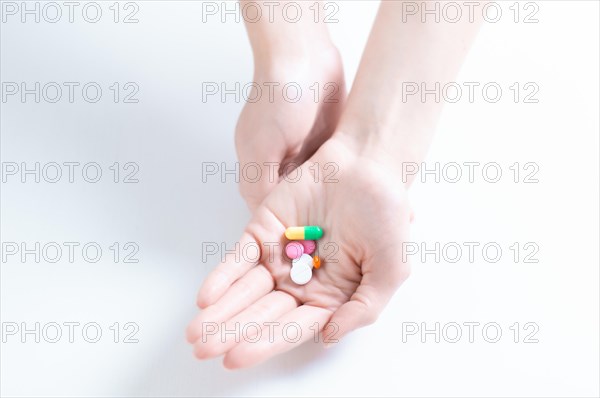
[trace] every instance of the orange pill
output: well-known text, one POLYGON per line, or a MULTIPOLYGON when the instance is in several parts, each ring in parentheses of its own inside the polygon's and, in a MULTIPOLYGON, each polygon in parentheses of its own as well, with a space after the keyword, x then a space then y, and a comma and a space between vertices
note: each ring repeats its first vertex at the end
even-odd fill
POLYGON ((318 269, 321 265, 321 261, 319 257, 320 256, 314 256, 313 261, 313 265, 315 269, 318 269))

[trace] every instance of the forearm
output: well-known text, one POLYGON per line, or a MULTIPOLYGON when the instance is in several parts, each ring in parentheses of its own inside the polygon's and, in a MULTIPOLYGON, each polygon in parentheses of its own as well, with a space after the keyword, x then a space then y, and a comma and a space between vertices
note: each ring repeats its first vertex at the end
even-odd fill
POLYGON ((274 63, 281 63, 290 64, 296 62, 304 62, 312 56, 328 49, 332 46, 327 27, 320 17, 315 23, 314 15, 323 15, 322 1, 280 1, 276 2, 266 1, 239 0, 243 10, 250 2, 255 4, 247 8, 252 17, 245 18, 245 23, 254 56, 256 68, 268 67, 274 63), (262 16, 253 21, 255 12, 252 7, 260 9, 262 16), (285 11, 287 5, 291 6, 285 11))
POLYGON ((416 83, 421 91, 422 82, 428 90, 434 88, 437 81, 442 86, 456 76, 479 26, 477 22, 469 22, 467 17, 456 23, 430 21, 424 24, 418 16, 406 17, 406 22, 402 21, 402 2, 383 1, 370 36, 343 116, 338 127, 338 134, 363 154, 374 154, 393 167, 401 167, 400 162, 420 162, 424 158, 430 143, 443 101, 436 102, 433 95, 428 95, 423 102, 420 92, 416 95, 406 95, 408 83, 413 90, 416 83))

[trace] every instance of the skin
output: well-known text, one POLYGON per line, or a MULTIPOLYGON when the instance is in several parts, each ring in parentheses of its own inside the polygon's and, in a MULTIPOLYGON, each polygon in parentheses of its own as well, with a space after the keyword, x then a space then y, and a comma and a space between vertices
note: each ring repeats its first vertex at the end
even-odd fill
POLYGON ((402 253, 398 240, 407 240, 410 212, 403 184, 388 184, 395 177, 376 162, 358 158, 340 140, 334 139, 327 142, 301 169, 303 177, 296 183, 284 181, 277 186, 256 211, 241 240, 242 244, 255 245, 264 242, 282 242, 269 250, 263 246, 260 262, 249 261, 254 255, 244 256, 237 263, 234 255, 218 266, 205 282, 198 296, 198 305, 203 309, 188 329, 188 340, 194 343, 195 354, 201 359, 225 354, 224 365, 233 368, 250 366, 296 346, 285 341, 281 332, 275 333, 276 341, 269 344, 267 332, 258 343, 246 342, 235 343, 232 338, 223 342, 219 334, 209 337, 205 344, 202 340, 202 324, 206 322, 229 322, 232 329, 235 322, 245 325, 249 322, 296 322, 302 326, 304 340, 312 338, 315 334, 309 329, 316 321, 321 331, 329 320, 337 325, 336 339, 354 328, 371 323, 409 272, 408 264, 398 261, 402 253), (289 276, 290 260, 285 257, 283 235, 287 225, 309 225, 315 218, 326 232, 318 246, 324 247, 331 242, 340 249, 335 255, 331 249, 320 270, 313 271, 313 279, 306 285, 300 286, 293 283, 289 276), (326 183, 322 181, 316 183, 309 167, 313 161, 322 164, 335 155, 340 168, 336 176, 337 182, 326 183), (360 194, 366 185, 372 186, 368 196, 360 194))
MULTIPOLYGON (((402 177, 402 162, 421 162, 424 158, 441 111, 441 104, 431 101, 421 101, 419 96, 410 100, 403 100, 402 82, 422 82, 451 81, 457 73, 480 24, 464 20, 458 23, 421 23, 418 16, 402 24, 402 3, 387 1, 382 3, 361 62, 355 82, 334 132, 300 168, 302 178, 295 182, 285 180, 268 187, 269 194, 257 205, 240 241, 241 245, 260 247, 261 257, 256 261, 249 256, 227 258, 205 280, 198 295, 199 314, 188 327, 187 336, 198 358, 203 359, 224 355, 224 365, 229 368, 248 367, 292 349, 313 338, 315 322, 325 342, 331 342, 331 332, 337 340, 355 329, 374 322, 397 289, 410 273, 410 265, 403 259, 402 242, 409 241, 409 227, 412 216, 407 193, 412 180, 402 177), (283 234, 286 226, 320 225, 326 233, 318 244, 321 249, 333 242, 340 250, 313 273, 313 279, 305 286, 295 285, 289 278, 290 260, 285 257, 283 234), (229 331, 238 322, 242 328, 250 322, 262 324, 273 321, 281 323, 295 322, 302 327, 302 340, 294 344, 285 340, 281 329, 275 329, 273 342, 264 328, 257 343, 248 341, 252 334, 236 342, 234 336, 209 335, 202 325, 225 322, 229 331), (325 181, 323 168, 315 175, 315 163, 322 166, 329 162, 337 164, 336 181, 325 181), (280 242, 276 247, 266 247, 265 242, 280 242)), ((261 193, 265 187, 255 187, 261 193)))
MULTIPOLYGON (((340 54, 331 41, 327 30, 323 23, 314 23, 308 15, 313 15, 314 2, 292 2, 302 7, 302 15, 307 16, 296 23, 287 23, 277 12, 273 13, 274 21, 269 23, 266 15, 257 22, 246 22, 246 27, 253 51, 255 60, 253 81, 261 88, 260 93, 254 85, 248 97, 258 100, 245 103, 236 127, 236 149, 241 168, 247 164, 260 165, 262 178, 258 181, 241 180, 239 186, 241 194, 252 211, 281 180, 282 173, 291 171, 306 161, 333 133, 341 115, 346 95, 344 75, 340 54), (283 93, 283 88, 288 82, 298 86, 302 89, 299 101, 293 102, 296 95, 295 88, 283 93), (269 95, 270 83, 279 83, 269 95)), ((283 1, 278 9, 283 8, 287 2, 283 1)), ((249 1, 243 0, 241 4, 242 8, 249 1)))

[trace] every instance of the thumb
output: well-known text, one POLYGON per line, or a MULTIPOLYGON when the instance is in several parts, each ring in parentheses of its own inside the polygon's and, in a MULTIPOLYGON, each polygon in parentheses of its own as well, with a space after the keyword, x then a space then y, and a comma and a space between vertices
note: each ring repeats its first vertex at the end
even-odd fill
POLYGON ((327 346, 354 330, 371 324, 375 322, 400 285, 410 276, 410 265, 408 257, 403 255, 403 243, 409 240, 409 222, 403 222, 397 234, 389 236, 397 236, 398 240, 389 244, 384 250, 377 250, 376 254, 363 261, 361 267, 363 274, 360 284, 349 300, 335 311, 322 333, 324 342, 327 346))
POLYGON ((410 271, 408 263, 403 264, 395 264, 391 267, 383 265, 378 265, 377 269, 382 271, 364 273, 361 283, 349 301, 341 306, 332 316, 329 322, 323 330, 323 342, 328 346, 338 341, 338 340, 354 330, 374 323, 378 318, 381 313, 400 285, 408 278, 410 271), (380 278, 377 272, 384 273, 385 279, 380 278), (398 268, 390 273, 390 268, 398 268))

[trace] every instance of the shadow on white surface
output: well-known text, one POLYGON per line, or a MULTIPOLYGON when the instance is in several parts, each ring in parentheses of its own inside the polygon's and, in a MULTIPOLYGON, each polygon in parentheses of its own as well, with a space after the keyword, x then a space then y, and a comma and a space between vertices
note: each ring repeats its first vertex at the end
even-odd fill
MULTIPOLYGON (((293 379, 295 374, 301 373, 323 361, 326 353, 322 345, 309 342, 289 352, 274 358, 252 368, 231 371, 224 368, 222 364, 222 357, 206 361, 198 361, 193 357, 192 346, 186 343, 182 337, 170 336, 171 338, 162 345, 163 349, 153 358, 149 362, 145 370, 141 372, 136 384, 128 392, 134 396, 235 396, 260 394, 263 384, 276 384, 288 379, 293 379)), ((290 385, 289 395, 294 395, 293 385, 290 385)), ((184 319, 183 324, 188 321, 184 319)))

